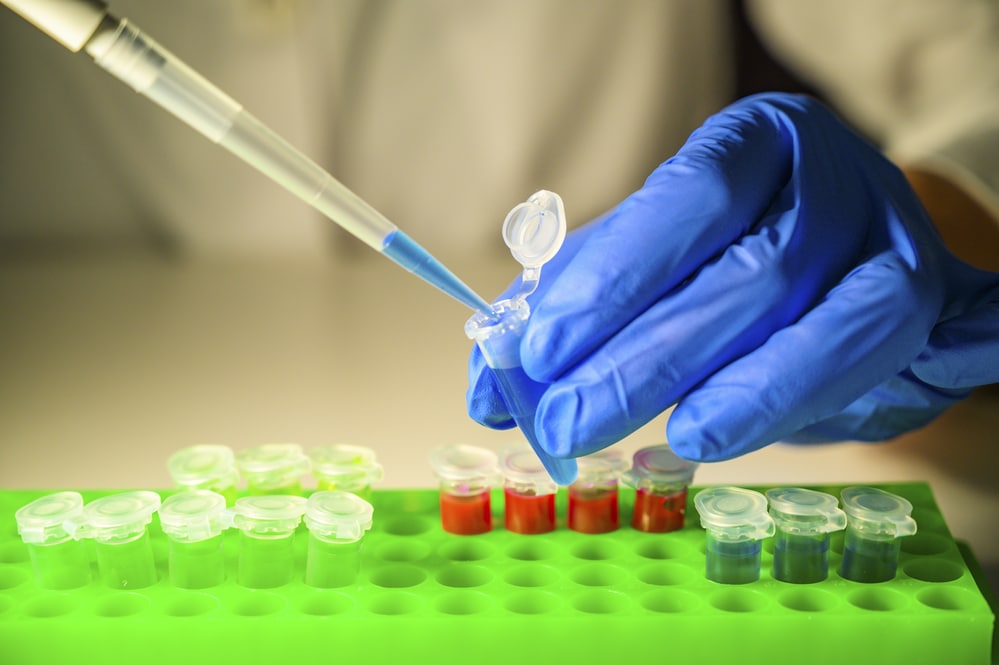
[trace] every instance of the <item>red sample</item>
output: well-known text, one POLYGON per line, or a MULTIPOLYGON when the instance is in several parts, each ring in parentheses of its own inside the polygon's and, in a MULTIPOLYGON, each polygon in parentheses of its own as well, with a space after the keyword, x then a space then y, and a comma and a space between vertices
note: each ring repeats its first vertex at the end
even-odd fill
POLYGON ((618 492, 617 488, 575 488, 570 486, 569 491, 568 514, 568 524, 569 528, 578 532, 594 534, 610 532, 618 529, 619 525, 618 492))
POLYGON ((680 530, 684 524, 684 516, 687 498, 687 490, 685 488, 673 494, 657 494, 641 488, 636 491, 632 524, 633 528, 645 532, 662 533, 680 530))
POLYGON ((517 493, 509 488, 505 488, 505 528, 509 531, 521 534, 537 534, 550 532, 554 530, 556 525, 555 508, 555 493, 538 495, 517 493))
POLYGON ((463 495, 458 495, 445 492, 440 492, 440 504, 442 527, 447 532, 459 535, 471 535, 483 533, 490 531, 492 527, 489 490, 477 494, 463 495))

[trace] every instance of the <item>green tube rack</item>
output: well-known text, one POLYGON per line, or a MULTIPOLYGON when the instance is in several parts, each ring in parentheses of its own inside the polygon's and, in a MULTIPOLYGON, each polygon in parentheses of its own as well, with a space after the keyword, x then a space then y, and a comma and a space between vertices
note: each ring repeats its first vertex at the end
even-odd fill
MULTIPOLYGON (((361 577, 357 587, 319 590, 303 584, 308 533, 296 534, 296 580, 277 589, 251 590, 236 585, 237 533, 225 532, 226 582, 216 587, 192 592, 171 587, 167 570, 168 545, 156 519, 150 527, 159 579, 153 586, 132 591, 103 587, 96 572, 90 585, 70 591, 43 591, 35 584, 27 548, 18 537, 13 514, 19 507, 48 492, 0 491, 0 664, 141 662, 147 665, 208 662, 246 665, 305 662, 505 664, 524 659, 553 662, 678 662, 759 664, 932 663, 988 664, 992 658, 993 615, 925 483, 879 485, 912 501, 920 532, 903 540, 898 576, 890 582, 862 585, 839 577, 843 533, 832 538, 829 579, 815 584, 792 585, 772 579, 772 538, 765 541, 760 581, 740 586, 716 584, 704 578, 704 536, 690 494, 685 528, 669 534, 646 534, 625 526, 613 533, 587 536, 565 528, 565 491, 559 493, 559 529, 544 535, 517 535, 498 528, 477 536, 453 536, 441 530, 436 490, 374 491, 375 524, 364 540, 361 577)), ((621 489, 622 525, 629 525, 633 491, 621 489)), ((493 495, 494 524, 502 525, 502 493, 493 495)), ((82 492, 87 502, 111 492, 82 492)), ((839 496, 840 487, 813 488, 839 496)))

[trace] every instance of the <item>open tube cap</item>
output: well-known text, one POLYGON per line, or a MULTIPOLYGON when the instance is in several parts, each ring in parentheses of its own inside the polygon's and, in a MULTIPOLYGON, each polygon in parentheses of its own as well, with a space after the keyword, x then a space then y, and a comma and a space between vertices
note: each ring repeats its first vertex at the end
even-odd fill
POLYGON ((537 495, 544 495, 556 493, 558 487, 549 475, 541 461, 530 446, 522 445, 512 445, 500 451, 499 459, 501 472, 507 484, 511 485, 521 492, 530 491, 537 495))
POLYGON ((866 487, 846 487, 841 492, 843 504, 850 526, 868 533, 898 537, 916 534, 917 526, 911 515, 912 504, 904 498, 876 488, 866 487))
POLYGON ((634 453, 631 469, 623 474, 622 481, 629 486, 652 491, 689 485, 699 464, 684 459, 675 454, 667 444, 661 444, 640 449, 634 453))
POLYGON ((375 452, 369 448, 344 444, 334 444, 311 449, 308 454, 314 475, 328 482, 354 484, 370 484, 382 480, 384 473, 382 465, 377 462, 375 452))
POLYGON ((605 483, 619 479, 628 466, 627 459, 615 450, 605 449, 576 459, 578 466, 578 475, 573 484, 585 485, 605 483))
POLYGON ((236 505, 225 512, 227 523, 248 534, 263 537, 278 537, 291 535, 298 526, 305 511, 306 499, 300 496, 288 495, 263 495, 237 498, 236 505))
POLYGON ((305 509, 305 523, 311 533, 321 538, 347 542, 357 541, 372 527, 373 509, 370 503, 352 493, 336 490, 315 492, 309 497, 305 509))
POLYGON ((774 521, 768 513, 766 497, 758 492, 742 488, 728 487, 717 487, 703 490, 695 496, 694 503, 699 514, 702 526, 720 539, 732 541, 759 540, 773 535, 775 530, 774 521))
POLYGON ((209 490, 191 490, 172 495, 165 500, 159 510, 160 521, 163 532, 172 539, 183 542, 198 542, 212 538, 220 534, 227 527, 223 516, 226 508, 226 498, 220 494, 209 490))
POLYGON ((180 450, 171 455, 167 462, 168 470, 174 483, 179 487, 198 488, 208 485, 223 487, 234 485, 238 482, 238 472, 235 465, 235 457, 231 448, 221 445, 195 445, 180 450))
POLYGON ((838 500, 832 495, 817 491, 799 488, 778 488, 765 491, 769 503, 771 515, 774 519, 778 528, 785 532, 798 535, 812 535, 837 531, 844 529, 847 523, 846 515, 838 506, 838 500))
POLYGON ((514 258, 525 268, 538 267, 549 261, 557 252, 564 241, 567 226, 563 202, 559 195, 546 190, 540 190, 529 197, 526 201, 515 206, 508 214, 502 226, 502 235, 514 258))
POLYGON ((24 543, 42 545, 60 543, 71 537, 64 526, 65 522, 79 521, 83 510, 83 498, 78 492, 66 491, 43 496, 20 508, 15 514, 18 531, 24 543))

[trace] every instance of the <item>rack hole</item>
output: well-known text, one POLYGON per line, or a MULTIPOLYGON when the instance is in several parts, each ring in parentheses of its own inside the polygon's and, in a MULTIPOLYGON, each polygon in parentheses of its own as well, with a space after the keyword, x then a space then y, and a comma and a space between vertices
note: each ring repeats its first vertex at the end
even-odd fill
POLYGON ((0 590, 11 589, 16 587, 25 582, 28 578, 27 573, 21 570, 15 569, 0 569, 0 590))
POLYGON ((132 616, 141 613, 148 607, 149 602, 146 597, 133 593, 123 592, 105 597, 98 602, 95 609, 96 614, 100 616, 112 618, 132 616))
POLYGON ((274 614, 280 611, 284 606, 284 599, 280 596, 269 593, 253 592, 240 596, 233 605, 232 610, 237 615, 249 617, 264 616, 274 614))
POLYGON ((371 576, 371 582, 376 585, 385 588, 403 588, 417 586, 425 580, 426 574, 423 570, 415 566, 403 564, 384 567, 374 572, 371 576))
POLYGON ((595 539, 591 536, 584 541, 571 548, 570 553, 576 558, 593 561, 613 559, 618 556, 620 548, 615 545, 612 541, 595 539))
POLYGON ((625 610, 628 605, 628 598, 622 594, 614 591, 604 590, 595 590, 586 592, 575 597, 572 604, 576 610, 589 614, 612 614, 625 610))
POLYGON ((493 549, 488 545, 482 542, 469 540, 465 539, 460 541, 447 544, 441 550, 442 555, 447 559, 451 561, 462 562, 479 561, 487 558, 492 555, 493 549))
POLYGON ((492 573, 485 567, 471 564, 455 563, 445 567, 437 574, 437 581, 444 586, 459 588, 465 588, 486 585, 492 578, 492 573))
POLYGON ((745 589, 728 589, 716 593, 710 597, 710 604, 720 610, 735 613, 747 613, 761 610, 767 605, 766 598, 759 593, 745 589))
POLYGON ((372 599, 368 604, 368 609, 373 613, 381 615, 390 616, 409 614, 418 611, 421 605, 421 601, 418 597, 408 593, 400 592, 391 592, 382 594, 372 599))
POLYGON ((559 574, 557 570, 548 566, 547 565, 522 565, 514 568, 506 574, 505 580, 508 584, 519 587, 539 587, 548 585, 557 581, 559 574))
POLYGON ((301 604, 300 609, 305 614, 313 616, 330 616, 343 613, 349 610, 353 605, 351 598, 342 594, 334 592, 317 592, 307 597, 301 604))
POLYGON ((950 545, 948 539, 941 535, 929 533, 925 533, 909 537, 903 538, 899 549, 907 553, 922 555, 937 555, 946 552, 950 545))
POLYGON ((543 614, 555 611, 558 607, 560 603, 559 597, 546 592, 536 591, 523 591, 525 592, 516 593, 507 598, 504 605, 509 611, 519 614, 532 615, 543 614))
POLYGON ((641 600, 642 606, 647 610, 658 613, 680 613, 691 610, 700 602, 697 597, 688 592, 671 589, 660 589, 644 595, 641 600))
POLYGON ((905 574, 912 578, 927 582, 942 583, 957 580, 963 575, 963 569, 958 565, 950 561, 935 559, 921 559, 908 562, 903 568, 905 574))
POLYGON ((938 587, 925 589, 917 594, 916 598, 922 604, 935 609, 955 611, 967 610, 973 608, 976 603, 976 596, 963 589, 938 587))
POLYGON ((848 596, 848 601, 856 607, 866 610, 884 612, 897 610, 902 608, 906 605, 906 600, 904 596, 898 592, 882 588, 871 588, 854 592, 848 596))
POLYGON ((395 518, 386 522, 384 527, 386 532, 392 535, 403 536, 412 536, 421 534, 430 530, 430 520, 412 515, 395 518))
POLYGON ((642 543, 636 548, 636 553, 643 558, 658 560, 662 560, 680 558, 686 555, 686 548, 676 542, 671 542, 660 538, 642 543))
POLYGON ((625 576, 624 571, 619 567, 608 564, 591 564, 579 568, 575 570, 570 574, 570 578, 574 582, 581 585, 593 587, 601 587, 612 586, 622 581, 625 576))
POLYGON ((12 542, 0 546, 0 563, 22 563, 28 561, 29 557, 27 548, 22 542, 12 542))
POLYGON ((694 571, 687 567, 677 563, 669 562, 663 562, 644 566, 638 572, 638 578, 644 583, 657 586, 666 586, 682 584, 691 580, 694 575, 694 571))
POLYGON ((189 593, 173 599, 167 604, 164 610, 167 615, 177 617, 191 617, 206 614, 212 611, 218 606, 218 602, 214 597, 199 593, 189 593))
POLYGON ((384 561, 393 562, 411 562, 423 560, 430 554, 431 550, 429 545, 421 541, 408 539, 385 544, 376 551, 376 556, 384 561))
POLYGON ((814 589, 801 588, 783 593, 778 598, 778 602, 783 606, 794 611, 805 612, 817 612, 826 611, 835 607, 837 603, 836 597, 827 592, 814 589))
POLYGON ((522 561, 538 561, 548 559, 553 557, 557 550, 551 542, 545 540, 534 538, 524 538, 509 549, 507 553, 511 558, 522 561))
POLYGON ((26 615, 36 618, 51 618, 65 615, 73 611, 77 608, 78 604, 71 596, 62 594, 46 594, 33 599, 26 604, 24 611, 26 615))
POLYGON ((435 607, 441 613, 452 615, 466 615, 482 613, 490 608, 492 601, 489 596, 478 592, 458 591, 443 595, 436 600, 435 607))

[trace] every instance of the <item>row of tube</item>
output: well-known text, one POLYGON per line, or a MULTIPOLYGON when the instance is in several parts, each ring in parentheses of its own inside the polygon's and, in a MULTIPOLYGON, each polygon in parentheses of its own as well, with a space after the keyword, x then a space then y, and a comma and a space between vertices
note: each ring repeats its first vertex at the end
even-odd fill
MULTIPOLYGON (((502 486, 504 491, 504 527, 508 531, 520 534, 539 534, 554 531, 557 523, 555 498, 558 488, 530 447, 522 445, 505 448, 498 455, 490 450, 468 445, 452 445, 436 449, 431 456, 431 465, 439 481, 442 529, 460 535, 474 535, 492 530, 490 494, 494 487, 502 486)), ((578 477, 568 488, 567 526, 574 531, 591 534, 607 533, 619 529, 619 485, 623 483, 636 489, 636 495, 632 523, 633 528, 647 532, 663 533, 683 528, 688 486, 698 465, 676 456, 665 444, 637 450, 631 463, 616 451, 608 449, 578 459, 578 477)))
POLYGON ((319 588, 343 587, 355 583, 359 572, 361 539, 372 523, 373 506, 357 495, 338 490, 318 491, 308 497, 275 494, 241 497, 229 508, 224 495, 208 489, 184 490, 163 500, 155 491, 134 491, 109 495, 85 504, 78 492, 60 492, 42 497, 20 508, 15 515, 22 540, 27 544, 38 586, 49 589, 72 589, 91 583, 91 549, 85 541, 92 541, 101 580, 110 588, 135 589, 151 586, 158 581, 149 528, 155 513, 169 544, 169 579, 173 587, 191 589, 214 587, 225 580, 224 530, 234 528, 240 532, 236 583, 249 588, 270 588, 286 584, 294 578, 293 538, 303 520, 309 536, 304 583, 319 588))

